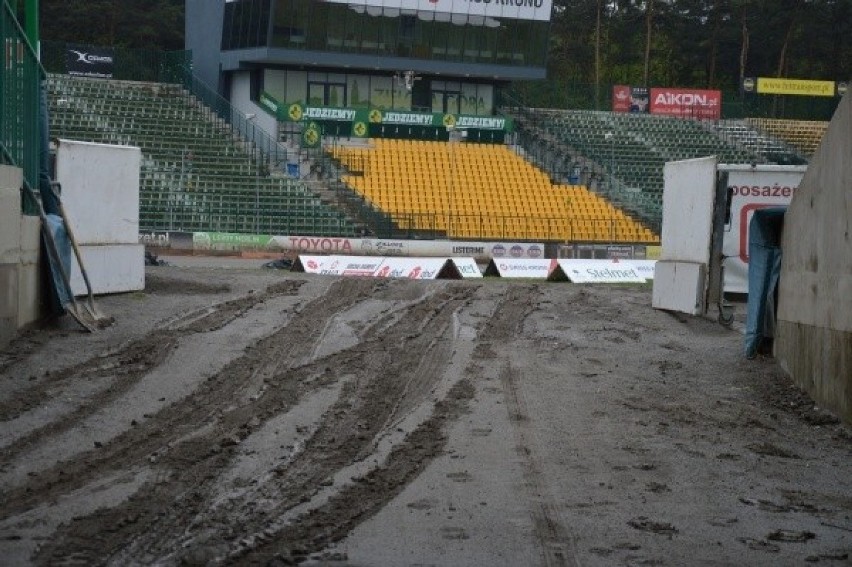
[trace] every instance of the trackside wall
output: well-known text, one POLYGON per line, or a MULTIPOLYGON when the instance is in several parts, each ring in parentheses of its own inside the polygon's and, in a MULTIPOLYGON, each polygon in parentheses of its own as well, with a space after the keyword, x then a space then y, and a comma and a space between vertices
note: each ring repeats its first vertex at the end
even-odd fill
POLYGON ((848 93, 842 100, 786 214, 782 246, 782 263, 779 293, 776 356, 784 369, 821 405, 833 411, 846 421, 852 423, 852 159, 852 98, 848 93))

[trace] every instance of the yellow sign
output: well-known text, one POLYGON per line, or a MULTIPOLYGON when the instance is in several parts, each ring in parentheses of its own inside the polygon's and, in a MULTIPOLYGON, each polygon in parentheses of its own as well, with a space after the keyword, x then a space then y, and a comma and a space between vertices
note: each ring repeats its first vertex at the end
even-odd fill
POLYGON ((801 80, 794 79, 758 77, 757 82, 757 93, 762 94, 798 95, 809 96, 822 96, 835 97, 835 85, 834 81, 801 80))
POLYGON ((367 133, 367 125, 363 122, 359 121, 354 123, 353 128, 353 132, 356 137, 365 137, 367 133))
POLYGON ((288 112, 289 116, 293 121, 297 121, 301 120, 303 113, 301 105, 297 103, 293 103, 289 108, 288 112))
POLYGON ((373 109, 369 114, 369 121, 372 123, 381 123, 382 121, 382 114, 380 110, 376 109, 373 109))
POLYGON ((444 126, 453 127, 456 123, 456 119, 454 115, 450 114, 445 114, 443 118, 443 122, 444 126))

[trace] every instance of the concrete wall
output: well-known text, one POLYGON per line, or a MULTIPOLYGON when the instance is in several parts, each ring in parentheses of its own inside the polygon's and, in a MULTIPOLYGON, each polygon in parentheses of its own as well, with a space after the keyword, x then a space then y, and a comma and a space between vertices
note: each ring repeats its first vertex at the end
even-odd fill
POLYGON ((0 346, 7 344, 15 335, 20 328, 36 321, 42 316, 41 304, 42 298, 39 274, 39 241, 40 221, 38 217, 22 216, 20 191, 23 180, 21 169, 0 164, 0 346))
POLYGON ((786 215, 782 245, 783 252, 779 294, 776 357, 795 382, 809 392, 819 405, 829 409, 852 424, 852 158, 852 98, 848 93, 839 105, 819 148, 800 184, 786 215))
POLYGON ((193 70, 195 75, 212 88, 225 97, 227 93, 222 93, 219 74, 220 68, 220 51, 225 2, 221 0, 186 0, 185 7, 185 48, 192 51, 193 70))

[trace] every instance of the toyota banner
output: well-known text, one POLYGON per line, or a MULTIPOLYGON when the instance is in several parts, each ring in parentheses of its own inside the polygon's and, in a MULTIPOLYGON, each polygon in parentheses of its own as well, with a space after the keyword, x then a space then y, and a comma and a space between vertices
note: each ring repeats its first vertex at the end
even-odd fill
POLYGON ((70 44, 67 46, 66 59, 67 74, 71 75, 98 78, 112 78, 113 74, 114 60, 114 54, 113 49, 109 48, 70 44))

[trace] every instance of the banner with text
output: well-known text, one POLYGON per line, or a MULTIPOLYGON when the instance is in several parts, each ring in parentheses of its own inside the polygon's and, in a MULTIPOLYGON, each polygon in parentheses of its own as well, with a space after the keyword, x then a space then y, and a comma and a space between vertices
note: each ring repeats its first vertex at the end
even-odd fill
POLYGON ((83 76, 97 78, 112 78, 114 66, 114 52, 112 48, 87 46, 86 45, 68 44, 66 54, 66 70, 69 75, 83 76))
POLYGON ((557 264, 556 259, 524 259, 502 258, 491 260, 485 270, 485 275, 504 278, 523 278, 546 279, 557 264))
POLYGON ((719 120, 721 116, 721 91, 715 90, 682 89, 672 88, 656 88, 650 88, 650 113, 653 114, 710 120, 719 120))
POLYGON ((377 16, 397 17, 401 11, 416 13, 421 19, 433 19, 439 21, 452 21, 452 17, 442 18, 443 14, 458 14, 503 19, 512 19, 550 21, 552 0, 377 0, 326 0, 330 2, 348 5, 355 11, 377 16))
POLYGON ((512 119, 501 116, 483 116, 473 115, 417 112, 400 110, 389 110, 358 108, 305 106, 300 102, 285 104, 280 102, 270 93, 263 91, 260 95, 260 106, 281 121, 300 122, 321 121, 341 122, 351 124, 351 136, 363 138, 369 135, 368 125, 420 126, 442 128, 454 128, 458 130, 482 130, 512 132, 513 128, 512 119))
POLYGON ((611 260, 559 259, 557 268, 552 271, 548 279, 555 280, 567 279, 573 283, 645 283, 646 279, 631 261, 611 260))
POLYGON ((725 226, 723 241, 723 251, 725 273, 724 291, 734 293, 748 293, 748 250, 749 242, 748 233, 750 220, 755 210, 762 208, 789 205, 805 171, 805 166, 776 166, 770 170, 754 169, 732 170, 728 172, 728 193, 730 197, 730 216, 725 226))

